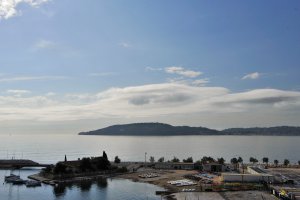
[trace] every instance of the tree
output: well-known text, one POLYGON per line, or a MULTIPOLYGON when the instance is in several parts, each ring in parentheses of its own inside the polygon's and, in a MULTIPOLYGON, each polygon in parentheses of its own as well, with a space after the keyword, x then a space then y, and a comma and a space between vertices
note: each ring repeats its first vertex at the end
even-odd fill
POLYGON ((276 159, 274 161, 275 166, 278 166, 279 161, 276 159))
POLYGON ((82 158, 80 162, 80 166, 79 166, 81 170, 81 171, 86 172, 84 171, 88 170, 92 169, 91 159, 89 158, 82 158))
POLYGON ((56 164, 53 170, 54 173, 57 174, 62 174, 66 172, 66 165, 64 165, 64 164, 60 162, 56 164))
POLYGON ((258 160, 256 158, 250 157, 249 161, 253 163, 254 164, 258 162, 258 160))
POLYGON ((287 166, 289 165, 290 161, 288 159, 284 159, 284 165, 287 166))
POLYGON ((175 162, 180 162, 180 161, 177 157, 173 156, 175 157, 170 161, 175 162))
POLYGON ((193 163, 193 158, 191 157, 186 158, 188 159, 183 159, 183 162, 186 163, 193 163))
POLYGON ((238 159, 234 157, 234 158, 231 159, 231 163, 233 164, 237 164, 238 163, 238 159))
POLYGON ((298 162, 298 165, 300 165, 300 159, 298 162))
POLYGON ((105 151, 103 151, 103 153, 102 157, 106 160, 108 160, 108 159, 107 155, 105 151))
POLYGON ((218 163, 223 165, 225 163, 225 159, 222 157, 220 158, 218 158, 217 161, 218 163))
POLYGON ((153 163, 155 162, 155 158, 152 156, 151 155, 149 160, 152 164, 153 163))
POLYGON ((242 157, 238 157, 237 161, 239 162, 237 163, 243 163, 243 161, 242 157))
POLYGON ((238 159, 234 157, 234 159, 233 157, 230 161, 234 166, 235 171, 237 169, 238 159))
POLYGON ((67 158, 65 154, 65 158, 64 161, 67 162, 67 158))
POLYGON ((158 159, 158 162, 164 162, 164 157, 162 157, 158 159))
POLYGON ((209 157, 205 156, 201 159, 201 163, 203 164, 212 163, 210 162, 215 162, 215 161, 212 157, 208 156, 209 157))
POLYGON ((263 157, 263 159, 262 160, 264 164, 265 162, 268 167, 269 158, 267 157, 263 157))
POLYGON ((115 156, 114 163, 120 163, 121 161, 121 159, 117 156, 115 156))

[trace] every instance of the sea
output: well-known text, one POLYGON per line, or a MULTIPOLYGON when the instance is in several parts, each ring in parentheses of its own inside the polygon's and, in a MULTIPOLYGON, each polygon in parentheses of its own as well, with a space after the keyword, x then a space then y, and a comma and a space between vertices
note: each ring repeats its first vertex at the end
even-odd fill
MULTIPOLYGON (((109 159, 113 160, 116 155, 123 161, 148 161, 151 155, 156 159, 164 157, 166 161, 175 157, 182 159, 189 157, 193 157, 194 161, 199 160, 204 156, 210 156, 214 158, 218 158, 223 157, 228 163, 232 157, 242 157, 244 162, 248 162, 250 157, 256 157, 261 163, 263 157, 268 157, 271 163, 275 158, 281 162, 285 159, 289 159, 290 163, 297 163, 300 158, 300 136, 89 136, 49 134, 32 135, 24 134, 17 135, 11 134, 0 134, 0 159, 29 159, 44 164, 53 164, 64 159, 66 154, 68 160, 76 160, 83 157, 101 156, 104 150, 107 154, 109 159)), ((60 199, 85 200, 104 199, 115 200, 113 199, 135 200, 144 199, 152 200, 161 199, 161 197, 155 195, 155 191, 164 189, 150 184, 134 182, 129 180, 113 178, 106 179, 95 182, 91 182, 57 187, 46 185, 36 188, 28 188, 4 183, 4 176, 13 173, 21 176, 26 179, 28 175, 38 173, 40 169, 36 168, 28 168, 14 171, 8 170, 0 170, 0 200, 18 200, 41 199, 45 200, 60 199)))

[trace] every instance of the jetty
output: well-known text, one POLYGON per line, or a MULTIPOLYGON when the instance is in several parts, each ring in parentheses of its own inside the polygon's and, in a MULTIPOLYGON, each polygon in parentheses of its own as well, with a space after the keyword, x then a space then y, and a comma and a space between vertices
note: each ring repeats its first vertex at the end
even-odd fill
POLYGON ((42 164, 35 162, 31 160, 25 159, 8 159, 4 160, 0 160, 0 169, 19 169, 25 167, 46 167, 50 165, 51 164, 42 164))

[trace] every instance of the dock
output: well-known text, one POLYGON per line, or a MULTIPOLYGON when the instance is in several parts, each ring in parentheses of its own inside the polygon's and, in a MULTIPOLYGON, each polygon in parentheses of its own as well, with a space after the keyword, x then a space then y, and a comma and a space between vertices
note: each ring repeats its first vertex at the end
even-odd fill
POLYGON ((19 169, 25 167, 46 167, 50 165, 51 164, 42 164, 35 162, 31 160, 25 159, 9 159, 5 160, 0 160, 0 169, 19 169))

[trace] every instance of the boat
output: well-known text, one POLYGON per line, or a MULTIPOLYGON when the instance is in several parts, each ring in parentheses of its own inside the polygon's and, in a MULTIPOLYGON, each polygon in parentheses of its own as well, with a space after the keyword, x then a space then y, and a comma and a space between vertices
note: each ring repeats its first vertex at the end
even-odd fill
POLYGON ((40 181, 30 180, 26 182, 26 187, 37 187, 41 186, 41 182, 40 181))
POLYGON ((20 178, 18 178, 16 179, 11 181, 11 183, 13 183, 15 185, 21 185, 26 183, 27 181, 20 178))
POLYGON ((10 176, 5 176, 4 180, 6 181, 4 182, 11 183, 16 180, 21 178, 20 177, 20 176, 13 174, 8 175, 10 176))

